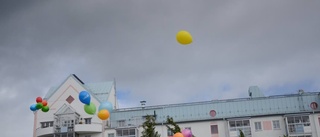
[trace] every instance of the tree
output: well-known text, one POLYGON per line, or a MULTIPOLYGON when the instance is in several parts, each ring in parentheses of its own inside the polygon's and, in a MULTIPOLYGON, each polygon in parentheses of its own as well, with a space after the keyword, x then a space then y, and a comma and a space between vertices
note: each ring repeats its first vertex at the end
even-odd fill
POLYGON ((170 131, 171 129, 171 133, 172 131, 174 135, 175 133, 180 132, 181 134, 181 128, 174 122, 172 117, 167 117, 167 121, 166 121, 169 125, 166 125, 166 126, 170 131), (170 124, 171 126, 172 124, 173 128, 169 126, 170 124))
MULTIPOLYGON (((181 132, 181 128, 174 122, 173 118, 168 116, 167 119, 166 123, 168 124, 170 124, 165 126, 174 134, 178 132, 182 133, 181 132), (168 126, 170 125, 173 126, 173 127, 168 126)), ((195 137, 193 134, 192 137, 195 137)))
POLYGON ((241 131, 243 130, 239 130, 240 132, 240 136, 238 137, 245 137, 243 132, 241 131))
POLYGON ((155 131, 155 118, 152 116, 147 115, 146 117, 146 121, 144 122, 142 126, 143 127, 142 136, 140 137, 160 137, 160 133, 159 135, 157 131, 155 131))

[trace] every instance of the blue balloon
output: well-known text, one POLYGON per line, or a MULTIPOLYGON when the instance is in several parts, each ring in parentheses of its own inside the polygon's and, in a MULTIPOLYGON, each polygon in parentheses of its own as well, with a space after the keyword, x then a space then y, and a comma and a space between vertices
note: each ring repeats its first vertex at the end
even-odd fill
POLYGON ((102 102, 100 105, 98 110, 100 111, 101 110, 105 109, 109 111, 110 112, 114 111, 113 110, 113 106, 111 102, 105 101, 107 102, 102 102))
POLYGON ((82 103, 89 105, 90 104, 91 98, 90 94, 86 91, 81 91, 79 95, 79 98, 82 103))
POLYGON ((36 111, 37 110, 36 105, 37 104, 32 104, 30 107, 31 112, 32 111, 36 111))

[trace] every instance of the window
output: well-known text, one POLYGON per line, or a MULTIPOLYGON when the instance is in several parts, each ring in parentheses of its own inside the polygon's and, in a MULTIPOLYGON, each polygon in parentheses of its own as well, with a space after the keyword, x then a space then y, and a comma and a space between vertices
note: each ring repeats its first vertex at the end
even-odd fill
POLYGON ((109 132, 108 137, 114 137, 114 133, 110 133, 109 132))
POLYGON ((129 135, 129 131, 127 130, 123 130, 122 132, 123 136, 128 136, 129 135))
POLYGON ((169 129, 167 129, 167 136, 173 136, 173 132, 169 129))
POLYGON ((41 128, 53 127, 53 121, 49 121, 47 122, 41 122, 41 128))
POLYGON ((280 129, 280 124, 279 120, 275 120, 271 122, 273 122, 273 129, 280 129))
POLYGON ((261 122, 255 122, 255 130, 257 131, 261 131, 262 129, 261 122))
POLYGON ((120 120, 117 122, 119 127, 124 127, 125 125, 125 120, 120 120))
POLYGON ((129 131, 129 135, 135 135, 135 129, 130 129, 129 131))
POLYGON ((91 118, 84 118, 85 120, 85 124, 91 124, 91 118))
POLYGON ((211 134, 218 134, 218 125, 211 125, 211 134))
POLYGON ((122 136, 122 130, 116 130, 117 137, 120 136, 122 136))
POLYGON ((191 127, 185 127, 185 129, 187 129, 191 131, 191 127))
POLYGON ((298 115, 294 116, 290 116, 286 117, 287 123, 288 121, 287 128, 289 131, 289 135, 292 134, 302 134, 302 135, 306 133, 311 133, 311 129, 310 124, 309 116, 305 115, 298 115))
MULTIPOLYGON (((126 137, 136 137, 136 129, 132 128, 128 129, 129 128, 125 129, 117 129, 116 132, 116 136, 119 137, 123 137, 121 136, 126 137)), ((109 135, 108 133, 108 137, 111 137, 109 135)))
POLYGON ((233 131, 239 132, 237 131, 242 130, 245 136, 247 137, 251 137, 251 132, 250 121, 245 119, 241 120, 242 119, 238 120, 230 120, 229 123, 229 131, 235 132, 233 131))

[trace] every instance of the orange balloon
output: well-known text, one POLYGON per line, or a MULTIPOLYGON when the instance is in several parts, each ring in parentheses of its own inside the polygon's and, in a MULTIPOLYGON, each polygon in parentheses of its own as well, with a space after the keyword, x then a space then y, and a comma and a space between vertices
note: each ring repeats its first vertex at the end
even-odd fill
POLYGON ((100 110, 98 114, 98 116, 101 120, 105 120, 109 118, 110 114, 108 110, 104 109, 102 110, 100 110))
POLYGON ((42 100, 42 102, 43 106, 47 106, 47 101, 46 100, 42 100))
POLYGON ((184 137, 182 133, 178 132, 176 133, 175 133, 173 137, 184 137))

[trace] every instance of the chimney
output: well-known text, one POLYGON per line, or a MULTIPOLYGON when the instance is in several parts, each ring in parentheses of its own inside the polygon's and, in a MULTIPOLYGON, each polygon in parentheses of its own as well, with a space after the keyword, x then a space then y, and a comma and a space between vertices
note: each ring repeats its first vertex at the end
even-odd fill
POLYGON ((141 106, 144 110, 145 107, 146 101, 140 101, 141 106))

